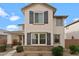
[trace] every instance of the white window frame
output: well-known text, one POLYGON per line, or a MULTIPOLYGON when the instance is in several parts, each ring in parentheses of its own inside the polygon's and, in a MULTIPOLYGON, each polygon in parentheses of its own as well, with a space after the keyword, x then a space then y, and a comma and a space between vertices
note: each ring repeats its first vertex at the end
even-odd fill
POLYGON ((44 24, 44 12, 34 12, 33 15, 34 20, 33 23, 36 24, 44 24), (35 13, 42 13, 43 15, 43 23, 35 23, 35 13))
POLYGON ((47 33, 31 33, 31 45, 47 45, 47 33), (33 44, 32 41, 32 35, 34 34, 38 34, 38 44, 33 44), (40 44, 40 34, 45 34, 45 44, 40 44))
MULTIPOLYGON (((60 43, 61 37, 61 35, 59 34, 53 34, 55 35, 59 35, 59 42, 57 43, 60 43)), ((58 44, 55 42, 55 37, 54 40, 54 44, 58 44)))

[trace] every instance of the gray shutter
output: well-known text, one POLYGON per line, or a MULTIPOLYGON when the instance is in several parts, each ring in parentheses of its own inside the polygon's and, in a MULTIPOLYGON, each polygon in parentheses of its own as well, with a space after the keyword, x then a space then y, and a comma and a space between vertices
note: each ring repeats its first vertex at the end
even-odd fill
POLYGON ((33 11, 29 11, 29 23, 32 24, 33 24, 33 11))
POLYGON ((44 24, 48 24, 48 11, 45 11, 44 14, 44 24))
POLYGON ((47 33, 47 45, 51 45, 51 33, 47 33))
POLYGON ((31 45, 31 33, 27 33, 27 45, 31 45))

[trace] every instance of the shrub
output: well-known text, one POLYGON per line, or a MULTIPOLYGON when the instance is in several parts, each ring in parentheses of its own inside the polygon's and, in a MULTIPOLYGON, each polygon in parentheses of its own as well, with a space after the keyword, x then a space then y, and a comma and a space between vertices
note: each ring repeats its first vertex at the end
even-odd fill
POLYGON ((19 45, 16 47, 16 51, 19 52, 25 51, 23 49, 23 46, 19 45))
POLYGON ((4 45, 0 45, 0 52, 2 52, 6 51, 6 45, 2 44, 4 45))
POLYGON ((78 52, 79 54, 79 46, 76 46, 76 52, 78 52))
POLYGON ((52 55, 57 56, 62 56, 63 54, 63 47, 57 46, 59 47, 56 47, 52 48, 52 55))
POLYGON ((77 47, 75 45, 71 45, 70 47, 69 45, 70 52, 71 54, 75 54, 77 51, 77 47))
POLYGON ((61 46, 57 46, 62 49, 63 52, 63 47, 61 46))

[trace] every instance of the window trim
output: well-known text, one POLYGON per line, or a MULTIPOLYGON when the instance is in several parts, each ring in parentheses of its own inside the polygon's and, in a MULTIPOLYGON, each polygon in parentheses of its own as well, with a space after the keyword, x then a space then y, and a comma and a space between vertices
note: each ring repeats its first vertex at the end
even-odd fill
POLYGON ((33 15, 33 20, 34 18, 33 23, 34 24, 44 24, 44 12, 34 12, 33 15), (42 13, 43 15, 43 23, 35 23, 35 13, 42 13))
POLYGON ((57 35, 59 35, 59 42, 57 43, 55 41, 55 37, 54 40, 54 44, 57 44, 60 43, 61 35, 59 34, 54 34, 54 36, 57 35))
POLYGON ((47 33, 31 33, 31 45, 47 45, 47 33), (34 34, 38 34, 38 44, 33 44, 32 41, 32 35, 34 34), (45 34, 45 44, 40 44, 40 34, 45 34))

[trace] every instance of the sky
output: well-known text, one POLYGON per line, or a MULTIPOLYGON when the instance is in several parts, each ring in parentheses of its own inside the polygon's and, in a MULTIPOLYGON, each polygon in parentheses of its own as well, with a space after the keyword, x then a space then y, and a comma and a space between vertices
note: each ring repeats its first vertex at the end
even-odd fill
MULTIPOLYGON (((24 16, 21 9, 25 6, 29 5, 27 4, 29 3, 0 3, 0 29, 10 30, 11 31, 18 30, 18 26, 16 25, 21 24, 25 23, 24 22, 24 16)), ((67 15, 68 17, 69 18, 65 19, 64 24, 65 25, 69 24, 79 19, 79 3, 51 3, 49 4, 57 9, 57 10, 55 14, 56 15, 67 15)))

